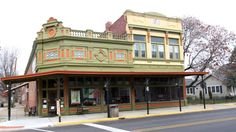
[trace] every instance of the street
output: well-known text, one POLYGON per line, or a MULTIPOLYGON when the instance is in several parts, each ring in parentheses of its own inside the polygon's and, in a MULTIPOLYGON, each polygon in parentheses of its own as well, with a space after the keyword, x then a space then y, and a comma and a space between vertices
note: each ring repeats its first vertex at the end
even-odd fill
POLYGON ((153 117, 137 119, 125 119, 117 121, 104 122, 100 123, 85 123, 80 125, 70 126, 56 127, 46 128, 32 129, 24 130, 24 132, 30 132, 32 131, 37 132, 41 131, 48 132, 63 132, 67 131, 74 132, 95 132, 93 131, 100 132, 106 131, 127 132, 131 131, 142 132, 157 132, 155 131, 162 132, 190 132, 188 131, 195 132, 203 131, 212 132, 219 132, 224 131, 231 132, 235 132, 236 128, 236 109, 228 109, 226 110, 219 110, 207 112, 192 113, 180 115, 163 116, 159 117, 153 117))

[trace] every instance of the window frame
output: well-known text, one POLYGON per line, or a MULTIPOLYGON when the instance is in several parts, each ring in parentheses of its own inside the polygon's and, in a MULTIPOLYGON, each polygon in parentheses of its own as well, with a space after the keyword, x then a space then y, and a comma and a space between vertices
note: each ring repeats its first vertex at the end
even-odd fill
POLYGON ((133 37, 134 45, 133 50, 134 48, 134 58, 147 58, 147 48, 146 39, 146 35, 140 35, 134 34, 133 37), (142 40, 135 40, 135 37, 139 37, 137 36, 141 36, 145 38, 142 40), (144 49, 146 50, 142 50, 142 46, 144 45, 145 46, 144 49), (144 53, 145 56, 141 56, 144 54, 141 52, 145 51, 145 55, 144 53), (136 56, 136 51, 138 51, 138 56, 136 56), (138 48, 138 50, 135 49, 138 48))
POLYGON ((165 42, 165 38, 163 37, 155 36, 151 36, 151 58, 154 59, 165 59, 165 48, 164 44, 165 42), (157 47, 156 48, 156 53, 155 56, 157 57, 153 57, 153 46, 157 47), (160 47, 158 46, 162 46, 163 50, 163 57, 160 57, 160 52, 161 54, 160 50, 160 47), (154 38, 158 40, 159 39, 163 40, 161 41, 153 41, 154 38))
POLYGON ((173 60, 179 60, 180 58, 180 51, 179 38, 168 38, 169 46, 169 58, 173 60), (177 43, 171 43, 171 40, 176 40, 177 43), (174 57, 171 57, 171 53, 174 54, 172 56, 174 57), (171 52, 172 50, 174 52, 171 52))

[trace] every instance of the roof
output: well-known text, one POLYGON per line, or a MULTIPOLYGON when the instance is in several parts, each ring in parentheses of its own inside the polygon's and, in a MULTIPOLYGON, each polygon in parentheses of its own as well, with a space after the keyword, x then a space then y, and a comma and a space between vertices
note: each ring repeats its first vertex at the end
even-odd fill
POLYGON ((102 75, 107 76, 116 75, 133 76, 157 76, 155 75, 164 76, 172 76, 170 75, 179 76, 185 76, 200 75, 204 75, 208 73, 206 72, 107 72, 89 71, 74 71, 56 70, 58 71, 53 71, 43 72, 31 74, 14 76, 1 78, 0 79, 1 80, 6 83, 6 82, 17 83, 22 82, 35 81, 43 77, 57 75, 102 75))

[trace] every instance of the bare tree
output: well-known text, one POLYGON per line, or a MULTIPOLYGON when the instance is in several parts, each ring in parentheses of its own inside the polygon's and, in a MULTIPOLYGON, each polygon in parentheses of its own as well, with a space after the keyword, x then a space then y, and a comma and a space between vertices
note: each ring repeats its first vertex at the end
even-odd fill
POLYGON ((0 77, 6 77, 16 75, 16 71, 17 55, 17 50, 15 49, 1 48, 0 51, 0 77))
MULTIPOLYGON (((235 44, 236 42, 236 37, 234 33, 230 32, 223 28, 222 27, 209 25, 203 23, 197 19, 192 17, 187 17, 182 20, 183 34, 184 54, 186 59, 188 59, 184 61, 188 61, 188 65, 185 69, 185 71, 195 71, 197 72, 210 71, 221 66, 227 62, 229 58, 230 54, 230 44, 235 44)), ((195 81, 194 81, 189 85, 192 85, 198 80, 199 76, 196 76, 195 81)))

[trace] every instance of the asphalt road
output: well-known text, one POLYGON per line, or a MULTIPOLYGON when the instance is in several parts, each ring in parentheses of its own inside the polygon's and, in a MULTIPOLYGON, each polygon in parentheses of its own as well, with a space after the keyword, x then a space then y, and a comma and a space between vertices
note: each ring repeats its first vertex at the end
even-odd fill
POLYGON ((232 132, 236 132, 236 109, 229 109, 225 110, 220 110, 208 112, 193 113, 178 115, 165 116, 157 117, 153 117, 137 119, 126 119, 115 121, 105 122, 99 123, 93 124, 95 123, 90 123, 73 126, 56 127, 24 130, 24 132, 32 132, 30 131, 38 132, 42 131, 47 132, 100 132, 108 131, 123 132, 135 131, 140 132, 190 132, 188 131, 195 132, 232 132))

